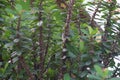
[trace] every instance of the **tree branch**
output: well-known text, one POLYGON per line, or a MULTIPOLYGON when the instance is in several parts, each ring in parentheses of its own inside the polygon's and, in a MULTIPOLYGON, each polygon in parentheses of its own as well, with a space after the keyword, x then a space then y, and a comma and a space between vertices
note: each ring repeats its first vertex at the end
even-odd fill
POLYGON ((41 0, 39 4, 39 11, 38 16, 39 26, 38 24, 39 28, 39 33, 40 31, 39 36, 39 43, 40 51, 39 55, 40 57, 39 70, 40 70, 39 73, 39 80, 43 80, 43 76, 44 68, 44 45, 43 36, 43 32, 42 19, 42 4, 43 0, 41 0))
POLYGON ((64 68, 66 57, 67 51, 67 47, 66 46, 69 42, 69 38, 68 40, 70 33, 69 32, 70 28, 70 24, 72 15, 72 11, 73 5, 75 0, 70 0, 70 2, 68 4, 67 16, 65 25, 63 34, 62 35, 62 45, 63 43, 62 50, 62 59, 61 57, 62 61, 62 65, 60 69, 60 72, 58 78, 60 80, 62 79, 64 74, 66 71, 66 69, 64 68))

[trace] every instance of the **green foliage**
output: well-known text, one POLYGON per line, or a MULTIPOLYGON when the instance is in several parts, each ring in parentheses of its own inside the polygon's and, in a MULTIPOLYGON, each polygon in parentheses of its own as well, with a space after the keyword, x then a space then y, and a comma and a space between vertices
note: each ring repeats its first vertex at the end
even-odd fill
MULTIPOLYGON (((67 17, 69 13, 69 9, 61 9, 55 0, 34 0, 31 2, 33 0, 0 0, 0 13, 1 11, 0 18, 0 79, 5 80, 42 80, 39 78, 42 71, 42 76, 43 80, 60 80, 57 78, 62 78, 62 80, 119 80, 120 75, 120 71, 119 64, 116 66, 114 61, 115 57, 119 55, 120 49, 120 39, 119 37, 120 33, 119 15, 118 17, 119 12, 116 11, 119 5, 115 0, 112 2, 106 2, 102 0, 99 4, 99 0, 94 0, 94 2, 90 2, 86 4, 82 4, 87 0, 76 0, 73 6, 71 15, 72 15, 70 22, 66 22, 67 17), (100 4, 99 8, 93 20, 97 22, 93 24, 99 24, 100 26, 93 25, 91 25, 91 20, 90 16, 92 16, 91 12, 95 13, 96 7, 93 5, 97 5, 100 4), (70 23, 70 29, 68 29, 69 36, 65 39, 69 40, 64 42, 62 36, 66 30, 65 29, 67 23, 70 23), (105 26, 103 32, 98 29, 102 27, 100 27, 101 26, 105 26), (108 68, 113 68, 113 70, 109 70, 108 68), (97 39, 100 35, 99 42, 97 39), (64 50, 67 52, 63 55, 64 50), (35 79, 31 79, 33 74, 34 78, 35 79), (89 7, 87 11, 85 7, 89 7), (64 45, 66 49, 63 49, 64 45), (40 50, 43 49, 43 53, 42 50, 40 50), (42 38, 41 36, 42 33, 42 38)), ((69 4, 69 0, 65 2, 69 4)))
POLYGON ((88 77, 90 80, 92 79, 93 80, 119 80, 120 78, 110 78, 111 74, 112 72, 113 74, 113 72, 107 69, 102 69, 100 66, 96 65, 94 67, 96 71, 97 72, 92 72, 92 74, 89 74, 88 77))
POLYGON ((64 76, 64 80, 70 80, 70 76, 67 72, 64 76))

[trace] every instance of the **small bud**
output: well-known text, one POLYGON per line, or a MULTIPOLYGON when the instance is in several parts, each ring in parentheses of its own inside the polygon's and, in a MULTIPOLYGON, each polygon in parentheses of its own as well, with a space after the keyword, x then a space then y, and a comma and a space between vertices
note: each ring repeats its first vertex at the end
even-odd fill
POLYGON ((36 42, 37 45, 39 45, 39 42, 36 42))
POLYGON ((19 42, 19 39, 14 39, 14 41, 15 43, 19 42))
POLYGON ((37 24, 37 26, 41 26, 43 23, 43 21, 39 21, 37 24))
POLYGON ((65 48, 64 47, 62 51, 65 52, 68 50, 65 48))
POLYGON ((87 66, 87 70, 90 70, 89 66, 88 68, 87 66))
POLYGON ((35 32, 35 28, 32 28, 31 31, 34 32, 35 32))
POLYGON ((64 56, 60 59, 65 59, 67 57, 65 56, 64 56))

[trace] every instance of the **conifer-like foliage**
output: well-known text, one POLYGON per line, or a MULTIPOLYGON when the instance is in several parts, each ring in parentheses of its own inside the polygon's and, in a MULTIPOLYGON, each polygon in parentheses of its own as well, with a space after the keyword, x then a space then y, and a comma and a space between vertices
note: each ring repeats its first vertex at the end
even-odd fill
POLYGON ((120 23, 119 19, 120 15, 119 5, 116 0, 94 0, 85 4, 85 0, 0 0, 0 80, 119 80, 120 74, 120 64, 115 64, 114 58, 119 61, 118 57, 120 53, 120 23), (112 67, 112 70, 108 69, 112 67))

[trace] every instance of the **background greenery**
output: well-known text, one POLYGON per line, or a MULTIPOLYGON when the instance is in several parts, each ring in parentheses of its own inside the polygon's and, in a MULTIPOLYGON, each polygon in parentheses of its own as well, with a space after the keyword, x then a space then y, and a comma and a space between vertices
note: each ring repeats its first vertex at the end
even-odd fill
POLYGON ((118 77, 120 76, 120 67, 119 69, 120 64, 115 65, 114 58, 120 54, 120 31, 119 12, 120 14, 119 8, 119 4, 117 4, 116 0, 109 0, 105 1, 101 0, 95 0, 86 4, 82 4, 84 0, 56 0, 58 1, 52 0, 0 0, 0 80, 120 80, 118 77), (68 35, 64 36, 67 30, 68 28, 68 35), (71 25, 66 29, 66 24, 71 25), (108 67, 110 67, 114 70, 108 70, 108 67), (67 16, 71 16, 68 20, 70 23, 67 20, 67 16), (68 4, 73 1, 74 1, 74 4, 68 4), (89 8, 86 11, 86 5, 89 8), (101 25, 105 28, 102 30, 101 25), (67 41, 63 42, 65 38, 67 41), (70 10, 73 13, 69 13, 70 10))

